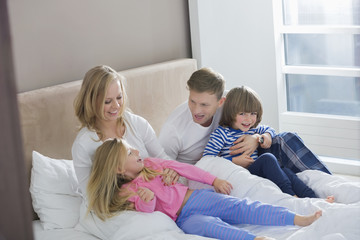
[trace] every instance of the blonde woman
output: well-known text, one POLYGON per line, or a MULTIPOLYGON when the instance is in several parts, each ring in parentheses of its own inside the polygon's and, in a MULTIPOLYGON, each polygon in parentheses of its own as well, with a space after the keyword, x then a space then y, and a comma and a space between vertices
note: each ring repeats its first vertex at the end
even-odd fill
MULTIPOLYGON (((75 100, 74 104, 75 112, 81 124, 81 128, 77 135, 72 147, 72 153, 75 170, 78 179, 80 191, 86 202, 86 188, 88 181, 95 151, 102 143, 105 139, 112 138, 122 138, 142 151, 142 157, 157 157, 168 158, 158 141, 154 131, 150 124, 143 118, 134 114, 127 110, 127 99, 124 84, 125 78, 110 67, 103 65, 92 68, 85 74, 81 88, 75 100)), ((168 183, 170 184, 178 178, 176 172, 170 171, 168 183)))
POLYGON ((308 216, 299 216, 284 208, 256 202, 250 202, 229 195, 233 186, 225 180, 220 179, 205 171, 193 165, 159 158, 140 158, 138 150, 133 148, 123 140, 113 139, 104 142, 96 151, 92 170, 88 186, 89 200, 88 212, 92 211, 101 219, 105 221, 122 211, 135 208, 135 210, 150 213, 156 211, 160 211, 169 216, 186 233, 221 239, 270 239, 265 237, 258 237, 230 224, 249 224, 281 226, 288 225, 308 226, 321 216, 322 212, 318 211, 308 216), (210 189, 193 190, 178 182, 171 186, 162 184, 163 172, 164 168, 170 168, 187 178, 214 186, 214 190, 210 189))

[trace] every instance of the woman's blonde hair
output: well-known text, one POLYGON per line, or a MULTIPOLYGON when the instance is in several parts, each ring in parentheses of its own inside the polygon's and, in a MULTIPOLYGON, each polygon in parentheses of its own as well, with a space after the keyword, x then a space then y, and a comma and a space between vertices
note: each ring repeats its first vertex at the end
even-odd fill
POLYGON ((241 112, 248 113, 253 112, 257 112, 257 119, 255 123, 252 127, 254 128, 258 126, 262 119, 263 110, 262 107, 261 100, 257 93, 249 87, 245 86, 237 87, 230 90, 226 96, 226 99, 223 108, 223 110, 219 125, 226 127, 232 127, 237 115, 241 112))
MULTIPOLYGON (((89 202, 88 212, 92 211, 102 220, 109 218, 124 210, 133 210, 132 204, 127 200, 135 193, 126 188, 122 188, 122 185, 132 181, 133 180, 122 174, 118 173, 118 169, 123 169, 127 159, 130 146, 123 140, 115 138, 116 139, 107 140, 96 150, 87 188, 87 194, 89 202)), ((146 181, 149 181, 158 175, 162 175, 162 172, 154 170, 144 167, 140 174, 146 181)))
POLYGON ((96 127, 95 123, 97 119, 104 119, 104 115, 103 111, 106 93, 110 84, 114 81, 119 81, 122 93, 123 103, 120 112, 119 111, 118 125, 122 126, 124 123, 123 113, 126 110, 127 102, 126 92, 124 86, 125 77, 121 75, 109 66, 101 65, 102 66, 97 66, 91 69, 85 74, 80 91, 75 99, 74 103, 75 113, 79 120, 81 124, 81 128, 86 127, 97 132, 101 140, 102 136, 101 130, 96 127))

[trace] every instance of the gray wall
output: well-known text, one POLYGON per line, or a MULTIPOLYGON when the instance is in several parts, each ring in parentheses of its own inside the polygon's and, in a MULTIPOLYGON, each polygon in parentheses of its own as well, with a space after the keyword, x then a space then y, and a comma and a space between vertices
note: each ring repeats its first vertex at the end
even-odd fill
POLYGON ((8 2, 17 87, 17 91, 21 92, 62 83, 74 80, 82 79, 86 71, 92 67, 101 64, 106 64, 119 71, 126 69, 169 60, 186 57, 191 57, 190 33, 188 11, 188 2, 184 0, 84 0, 12 0, 8 2))

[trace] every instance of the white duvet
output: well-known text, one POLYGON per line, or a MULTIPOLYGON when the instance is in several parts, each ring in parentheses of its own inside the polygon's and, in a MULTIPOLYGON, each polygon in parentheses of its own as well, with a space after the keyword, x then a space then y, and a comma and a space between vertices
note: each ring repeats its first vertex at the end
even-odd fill
MULTIPOLYGON (((252 175, 244 168, 234 165, 230 161, 216 157, 205 157, 198 162, 197 166, 211 173, 232 183, 234 188, 231 195, 241 198, 247 198, 252 201, 258 200, 262 202, 286 207, 299 214, 310 214, 318 209, 322 209, 324 215, 310 226, 302 228, 292 226, 278 227, 247 225, 238 225, 258 236, 268 236, 276 239, 301 240, 323 239, 330 240, 355 240, 360 239, 360 182, 353 182, 317 171, 310 170, 299 173, 298 176, 316 192, 322 198, 333 194, 337 203, 327 203, 322 199, 296 198, 284 193, 271 181, 252 175)), ((75 228, 68 228, 44 230, 39 220, 34 222, 35 240, 45 240, 49 239, 56 240, 72 239, 83 240, 95 239, 126 240, 136 239, 145 240, 155 239, 174 240, 202 240, 210 238, 184 234, 169 217, 159 212, 150 213, 130 212, 123 213, 104 222, 89 214, 87 218, 82 218, 75 228)), ((69 175, 75 176, 73 169, 69 167, 64 170, 66 175, 59 174, 62 183, 66 183, 70 179, 69 175)), ((52 163, 53 171, 60 172, 59 163, 67 161, 43 159, 44 163, 52 163)), ((79 205, 78 201, 74 201, 72 205, 80 210, 80 216, 84 216, 86 209, 83 205, 79 205)), ((202 188, 210 186, 190 181, 188 185, 192 188, 202 188)), ((47 174, 49 168, 42 164, 38 168, 44 170, 45 174, 53 178, 54 174, 47 174)), ((54 218, 65 217, 69 216, 60 212, 54 218)), ((32 190, 33 200, 37 193, 32 190)), ((60 194, 51 194, 56 198, 60 194)), ((71 193, 72 199, 76 193, 71 193)), ((34 171, 31 175, 36 175, 34 171)), ((32 165, 36 167, 37 163, 32 165)))
MULTIPOLYGON (((311 225, 303 228, 293 227, 272 227, 241 225, 238 225, 258 235, 264 235, 278 239, 287 239, 291 240, 300 239, 327 239, 332 240, 339 239, 344 239, 353 240, 360 239, 360 182, 351 182, 340 177, 329 175, 319 171, 309 170, 299 173, 298 177, 314 190, 316 194, 323 198, 330 195, 334 195, 336 203, 327 203, 323 199, 295 198, 287 194, 282 193, 280 189, 271 181, 252 175, 245 169, 237 166, 228 161, 221 158, 207 157, 200 160, 197 164, 197 166, 219 177, 227 180, 232 183, 234 188, 231 195, 252 200, 257 200, 262 202, 286 207, 299 214, 308 214, 312 213, 317 209, 323 209, 323 216, 317 221, 311 225)), ((200 188, 205 186, 203 184, 195 183, 190 181, 189 185, 193 188, 200 188)))

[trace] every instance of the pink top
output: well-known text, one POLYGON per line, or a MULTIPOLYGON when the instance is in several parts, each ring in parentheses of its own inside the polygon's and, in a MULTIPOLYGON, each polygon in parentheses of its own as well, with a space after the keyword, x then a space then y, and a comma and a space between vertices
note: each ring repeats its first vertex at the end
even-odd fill
MULTIPOLYGON (((177 217, 176 213, 180 208, 186 194, 188 187, 179 183, 166 187, 162 181, 162 176, 157 176, 151 181, 147 182, 140 176, 122 187, 129 187, 129 189, 135 192, 141 187, 145 187, 154 192, 154 196, 153 200, 146 202, 142 201, 137 194, 129 198, 129 201, 134 202, 136 211, 147 212, 161 211, 166 214, 175 221, 177 217)), ((198 181, 207 184, 212 185, 212 184, 216 177, 209 173, 193 165, 187 164, 172 160, 167 160, 155 158, 147 158, 143 160, 145 166, 154 170, 159 170, 161 171, 167 168, 173 169, 180 175, 192 180, 198 181)))

